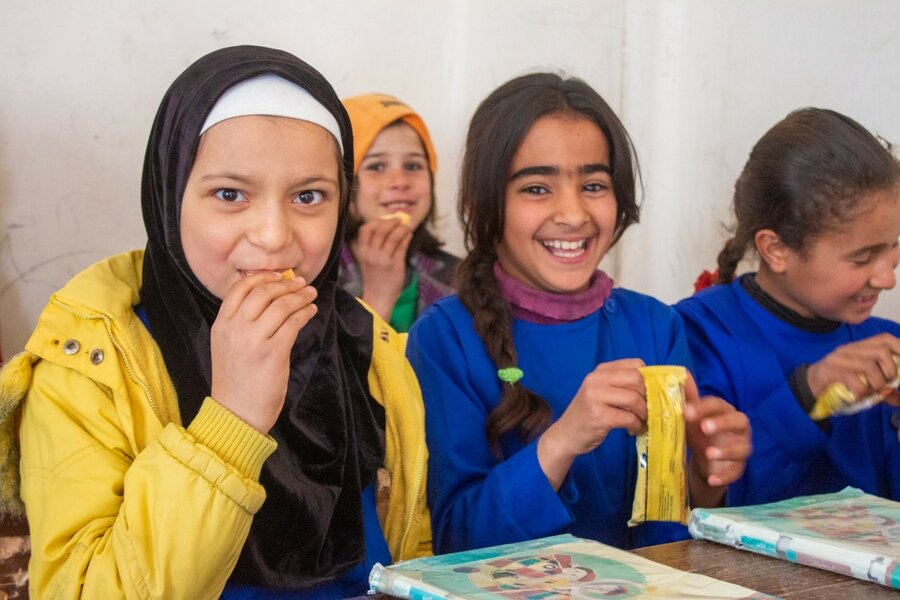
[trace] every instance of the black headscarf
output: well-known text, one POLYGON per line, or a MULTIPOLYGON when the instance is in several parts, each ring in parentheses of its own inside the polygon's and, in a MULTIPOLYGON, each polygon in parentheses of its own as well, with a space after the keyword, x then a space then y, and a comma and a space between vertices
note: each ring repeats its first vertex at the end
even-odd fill
POLYGON ((339 125, 344 151, 339 223, 325 267, 312 283, 317 290, 317 314, 300 332, 291 352, 291 366, 285 405, 271 433, 278 443, 277 451, 265 462, 260 480, 268 496, 255 519, 230 582, 277 589, 301 589, 334 580, 341 572, 364 559, 362 489, 373 482, 384 455, 384 413, 368 392, 367 377, 372 351, 372 318, 355 299, 337 288, 339 250, 348 206, 347 182, 353 177, 351 124, 334 90, 319 72, 289 53, 262 47, 238 46, 212 52, 191 65, 169 88, 160 106, 149 139, 142 180, 142 209, 148 240, 144 262, 141 301, 177 392, 182 422, 187 426, 194 418, 211 387, 210 330, 221 304, 197 279, 185 259, 179 228, 182 198, 198 146, 201 125, 220 96, 236 83, 270 72, 304 88, 334 116, 339 125))

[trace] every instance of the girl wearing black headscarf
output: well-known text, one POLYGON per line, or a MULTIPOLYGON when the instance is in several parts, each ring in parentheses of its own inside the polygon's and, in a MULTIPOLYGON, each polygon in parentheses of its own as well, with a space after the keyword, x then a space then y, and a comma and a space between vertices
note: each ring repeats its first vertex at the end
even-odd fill
MULTIPOLYGON (((147 250, 114 256, 87 269, 54 294, 23 354, 11 361, 0 381, 0 416, 12 433, 20 405, 21 492, 32 532, 31 592, 36 596, 205 598, 225 597, 339 597, 363 591, 370 563, 411 558, 431 551, 425 501, 425 451, 420 392, 403 354, 402 341, 381 319, 335 285, 353 163, 350 122, 331 86, 319 73, 287 52, 243 45, 210 53, 189 67, 166 92, 151 132, 144 165, 141 203, 148 236, 147 250)), ((16 461, 14 446, 0 458, 9 476, 16 461)), ((21 508, 14 493, 0 496, 8 512, 21 508)))

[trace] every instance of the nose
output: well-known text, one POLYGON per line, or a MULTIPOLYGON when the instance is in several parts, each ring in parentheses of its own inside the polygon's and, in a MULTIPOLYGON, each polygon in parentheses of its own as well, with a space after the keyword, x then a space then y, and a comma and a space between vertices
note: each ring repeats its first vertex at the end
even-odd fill
POLYGON ((564 185, 559 190, 555 199, 555 206, 553 222, 558 225, 564 225, 572 228, 576 228, 581 226, 588 222, 590 216, 586 209, 585 200, 580 192, 580 187, 576 185, 564 185))
POLYGON ((896 270, 900 261, 900 248, 893 248, 887 256, 877 261, 875 268, 870 279, 870 285, 877 289, 889 290, 894 288, 896 284, 896 270))
POLYGON ((252 220, 247 232, 247 237, 250 242, 270 253, 277 252, 289 244, 294 236, 291 228, 288 211, 284 203, 273 200, 257 203, 252 215, 252 220))
POLYGON ((409 174, 403 167, 390 169, 388 182, 391 189, 407 189, 410 185, 410 179, 409 174))

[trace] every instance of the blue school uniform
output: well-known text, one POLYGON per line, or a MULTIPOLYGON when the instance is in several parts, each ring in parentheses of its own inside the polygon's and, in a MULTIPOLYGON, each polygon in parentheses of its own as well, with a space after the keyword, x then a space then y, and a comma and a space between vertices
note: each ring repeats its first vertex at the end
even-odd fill
MULTIPOLYGON (((490 450, 484 427, 488 416, 499 403, 502 383, 466 308, 455 295, 437 302, 422 314, 410 331, 407 354, 422 387, 426 418, 426 437, 429 449, 428 501, 432 514, 434 551, 441 553, 526 540, 563 532, 626 548, 686 538, 686 528, 674 523, 651 523, 631 529, 626 526, 631 513, 636 475, 635 438, 623 430, 613 430, 597 449, 576 459, 559 491, 554 491, 539 465, 536 452, 537 441, 523 442, 513 433, 501 439, 504 459, 498 460, 490 450)), ((524 385, 548 401, 555 421, 565 410, 587 376, 599 363, 625 358, 642 358, 646 364, 689 365, 689 353, 681 320, 673 310, 650 297, 616 288, 600 309, 583 318, 560 324, 539 324, 516 319, 512 328, 524 385)))
POLYGON ((776 316, 752 297, 739 279, 730 285, 715 286, 677 304, 676 308, 684 319, 695 367, 695 375, 701 394, 718 395, 749 416, 753 432, 753 451, 743 477, 728 488, 727 503, 734 506, 771 502, 797 496, 837 491, 849 485, 879 496, 900 500, 900 409, 881 404, 855 415, 835 416, 820 424, 812 421, 802 407, 788 381, 800 365, 815 363, 840 346, 886 332, 900 337, 900 323, 872 317, 858 325, 841 323, 826 331, 809 331, 776 316))

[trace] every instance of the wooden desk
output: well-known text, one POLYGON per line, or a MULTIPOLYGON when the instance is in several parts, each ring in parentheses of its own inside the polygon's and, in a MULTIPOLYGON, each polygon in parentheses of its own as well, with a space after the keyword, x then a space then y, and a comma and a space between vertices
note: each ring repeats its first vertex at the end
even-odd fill
POLYGON ((864 581, 823 570, 805 566, 706 541, 691 540, 643 548, 632 551, 636 554, 662 564, 684 571, 697 573, 739 585, 788 600, 854 599, 859 600, 900 598, 900 592, 878 584, 864 581))

